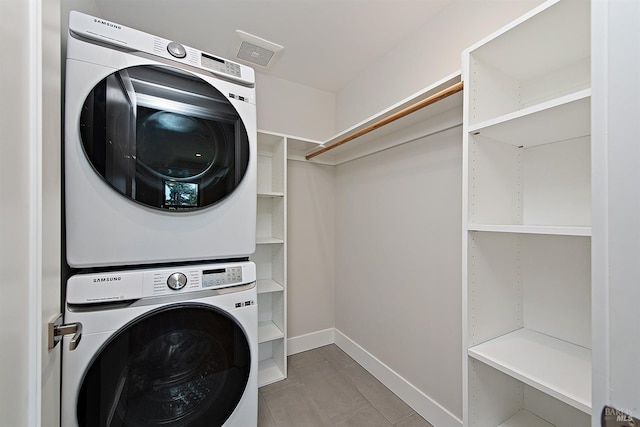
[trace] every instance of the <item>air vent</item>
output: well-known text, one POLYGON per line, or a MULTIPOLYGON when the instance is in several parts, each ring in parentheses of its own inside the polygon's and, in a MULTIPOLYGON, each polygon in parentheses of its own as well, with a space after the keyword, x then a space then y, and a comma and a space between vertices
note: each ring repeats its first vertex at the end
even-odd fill
POLYGON ((274 64, 284 48, 281 46, 258 37, 236 29, 234 41, 232 45, 230 53, 233 58, 241 62, 264 69, 270 69, 274 64))

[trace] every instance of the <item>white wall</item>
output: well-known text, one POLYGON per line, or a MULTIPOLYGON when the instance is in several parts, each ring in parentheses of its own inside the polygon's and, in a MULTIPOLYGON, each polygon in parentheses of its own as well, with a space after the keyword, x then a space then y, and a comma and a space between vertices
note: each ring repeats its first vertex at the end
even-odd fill
POLYGON ((338 166, 336 172, 336 328, 458 418, 462 415, 461 306, 461 193, 462 142, 461 127, 457 128, 338 166))
POLYGON ((30 350, 34 351, 29 340, 31 306, 30 287, 30 203, 32 179, 30 144, 31 139, 30 104, 30 71, 34 68, 30 56, 30 2, 15 0, 0 2, 1 29, 5 40, 11 40, 5 53, 10 60, 2 60, 0 86, 3 101, 0 105, 0 127, 3 133, 0 148, 0 192, 3 201, 0 205, 0 238, 1 246, 0 267, 3 277, 11 277, 11 283, 5 283, 0 301, 0 337, 3 344, 0 353, 0 377, 3 385, 0 389, 0 425, 25 426, 29 424, 30 407, 33 403, 29 394, 30 382, 30 350))
POLYGON ((319 140, 326 140, 335 133, 335 94, 326 92, 261 73, 256 73, 257 113, 258 129, 265 130, 319 140))
POLYGON ((0 106, 0 127, 3 133, 0 148, 0 192, 3 201, 0 205, 0 270, 5 280, 0 307, 0 336, 2 343, 0 373, 0 426, 57 426, 59 421, 59 350, 47 351, 45 326, 50 315, 59 312, 60 285, 60 99, 59 36, 59 3, 55 1, 37 1, 9 0, 0 2, 1 29, 6 40, 11 40, 5 52, 11 60, 2 62, 0 88, 2 99, 0 106))
POLYGON ((435 82, 461 69, 461 51, 540 4, 543 0, 454 0, 452 4, 435 16, 423 27, 354 79, 339 92, 336 99, 336 130, 341 131, 408 97, 435 82))
POLYGON ((288 206, 288 333, 289 337, 297 337, 335 327, 335 285, 335 266, 334 262, 335 248, 335 167, 290 160, 288 164, 288 190, 287 194, 288 206))

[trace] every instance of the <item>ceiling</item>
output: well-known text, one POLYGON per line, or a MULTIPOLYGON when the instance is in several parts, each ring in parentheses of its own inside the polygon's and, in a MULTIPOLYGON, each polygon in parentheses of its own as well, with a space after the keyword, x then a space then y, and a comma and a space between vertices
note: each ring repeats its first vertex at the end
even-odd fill
POLYGON ((229 52, 236 28, 285 47, 282 55, 268 73, 274 76, 335 94, 353 79, 421 27, 452 0, 93 0, 101 18, 182 43, 225 58, 234 59, 229 52))

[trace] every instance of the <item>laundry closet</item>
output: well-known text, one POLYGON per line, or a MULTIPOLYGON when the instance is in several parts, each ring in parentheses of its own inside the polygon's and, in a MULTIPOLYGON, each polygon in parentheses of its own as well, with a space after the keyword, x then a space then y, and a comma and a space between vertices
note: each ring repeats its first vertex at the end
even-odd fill
MULTIPOLYGON (((640 170, 635 166, 638 100, 616 82, 640 71, 640 58, 633 54, 639 43, 628 35, 638 8, 616 1, 537 0, 518 2, 455 2, 442 10, 435 21, 403 42, 336 95, 256 72, 256 250, 247 259, 255 264, 257 319, 257 384, 260 388, 287 378, 287 356, 335 343, 434 426, 600 426, 600 417, 614 423, 640 414, 640 395, 634 382, 640 378, 637 318, 633 315, 639 294, 635 288, 637 239, 635 194, 640 170), (413 112, 413 107, 434 97, 438 100, 413 112), (467 31, 451 34, 450 29, 462 24, 467 31)), ((29 396, 21 412, 7 422, 48 426, 47 417, 59 417, 56 371, 61 347, 51 350, 17 340, 23 358, 31 357, 30 367, 4 372, 19 383, 41 382, 41 396, 29 396)), ((59 267, 46 264, 32 287, 44 302, 16 290, 15 300, 30 306, 46 324, 54 282, 46 278, 59 267)), ((60 177, 46 160, 60 155, 49 151, 50 139, 44 138, 43 176, 60 185, 60 177)), ((45 213, 60 210, 60 197, 43 202, 43 232, 55 228, 45 213)), ((65 14, 81 5, 62 2, 61 37, 66 37, 65 14)), ((55 254, 53 232, 39 248, 46 254, 55 254)), ((40 324, 30 326, 31 337, 40 336, 40 324)), ((7 403, 16 401, 6 389, 7 403)), ((41 129, 56 129, 45 121, 41 129)))

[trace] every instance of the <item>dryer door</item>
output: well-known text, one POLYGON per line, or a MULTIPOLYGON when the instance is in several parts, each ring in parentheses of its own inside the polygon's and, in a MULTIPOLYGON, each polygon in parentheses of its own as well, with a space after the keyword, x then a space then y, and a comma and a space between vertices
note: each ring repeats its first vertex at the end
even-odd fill
POLYGON ((226 96, 210 84, 194 74, 172 67, 156 65, 133 66, 114 72, 99 82, 87 96, 80 116, 80 130, 81 142, 87 159, 95 170, 115 191, 132 200, 152 208, 167 210, 191 210, 211 206, 233 192, 244 176, 249 163, 249 141, 246 129, 237 111, 226 96))
POLYGON ((251 354, 247 338, 239 324, 227 314, 213 307, 199 304, 184 303, 164 307, 148 313, 125 326, 106 343, 91 363, 82 382, 77 401, 78 426, 147 427, 153 426, 174 427, 221 427, 235 409, 243 394, 249 378, 251 354))

